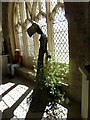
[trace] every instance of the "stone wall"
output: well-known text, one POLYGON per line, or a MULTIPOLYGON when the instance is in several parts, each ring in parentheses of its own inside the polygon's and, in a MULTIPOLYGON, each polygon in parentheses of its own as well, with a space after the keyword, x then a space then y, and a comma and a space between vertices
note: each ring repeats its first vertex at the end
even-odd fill
POLYGON ((88 64, 90 64, 90 3, 89 1, 88 8, 88 64))
POLYGON ((77 2, 79 3, 65 3, 66 15, 67 18, 69 23, 69 36, 70 52, 70 82, 69 80, 70 88, 70 93, 71 97, 75 99, 75 100, 80 102, 81 100, 81 85, 82 79, 81 74, 78 68, 83 65, 88 64, 88 38, 87 40, 88 34, 88 28, 87 30, 88 26, 88 3, 80 2, 82 3, 77 2))
POLYGON ((9 27, 10 25, 8 23, 8 2, 4 2, 3 4, 2 2, 2 28, 4 40, 4 42, 5 54, 9 54, 10 56, 9 57, 10 59, 8 60, 12 61, 12 53, 10 41, 9 27))

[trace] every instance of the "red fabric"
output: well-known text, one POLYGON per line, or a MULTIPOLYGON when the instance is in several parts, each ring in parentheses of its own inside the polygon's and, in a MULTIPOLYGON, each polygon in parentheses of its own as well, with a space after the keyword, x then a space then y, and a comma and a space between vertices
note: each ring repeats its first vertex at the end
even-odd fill
POLYGON ((18 64, 22 64, 22 56, 18 54, 15 54, 15 63, 18 64))

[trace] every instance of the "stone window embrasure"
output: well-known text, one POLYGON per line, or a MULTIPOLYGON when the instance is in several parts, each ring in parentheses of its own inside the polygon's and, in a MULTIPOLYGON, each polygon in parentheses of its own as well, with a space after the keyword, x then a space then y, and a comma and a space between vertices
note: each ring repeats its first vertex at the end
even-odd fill
POLYGON ((42 30, 48 37, 48 48, 49 52, 55 56, 55 60, 58 62, 67 63, 69 63, 69 51, 68 34, 68 24, 67 20, 65 16, 64 4, 63 1, 59 2, 56 1, 58 0, 53 0, 50 2, 45 2, 45 0, 41 0, 41 2, 20 2, 14 3, 14 26, 15 40, 16 48, 18 48, 20 49, 23 56, 24 62, 24 64, 27 64, 29 59, 34 58, 38 55, 39 43, 39 35, 37 34, 30 38, 27 33, 26 31, 28 27, 32 24, 32 21, 36 21, 40 26, 42 30))

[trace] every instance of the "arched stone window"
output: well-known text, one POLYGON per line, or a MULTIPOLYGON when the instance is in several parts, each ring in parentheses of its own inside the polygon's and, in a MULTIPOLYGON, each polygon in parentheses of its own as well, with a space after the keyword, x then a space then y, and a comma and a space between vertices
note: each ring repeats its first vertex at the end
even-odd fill
POLYGON ((56 61, 64 63, 69 63, 69 52, 68 35, 68 23, 65 16, 64 4, 63 1, 58 2, 57 0, 53 0, 50 2, 46 2, 45 0, 41 0, 41 2, 14 2, 13 15, 14 15, 13 18, 15 43, 15 48, 19 48, 20 49, 23 56, 24 65, 27 66, 33 59, 34 57, 35 59, 38 54, 39 44, 39 36, 38 34, 32 35, 34 36, 30 38, 27 33, 26 31, 29 26, 31 26, 32 23, 30 22, 35 21, 40 25, 40 26, 44 33, 47 35, 48 39, 48 49, 51 54, 54 54, 55 58, 56 61))

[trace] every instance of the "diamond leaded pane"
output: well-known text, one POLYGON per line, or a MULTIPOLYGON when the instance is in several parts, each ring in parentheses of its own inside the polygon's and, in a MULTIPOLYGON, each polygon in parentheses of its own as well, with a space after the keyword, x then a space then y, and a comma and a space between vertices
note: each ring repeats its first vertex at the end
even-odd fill
POLYGON ((68 36, 68 23, 66 18, 65 17, 65 11, 61 9, 63 8, 59 8, 59 9, 54 18, 53 28, 54 32, 53 34, 54 36, 54 46, 55 60, 63 63, 69 63, 69 51, 68 36))
POLYGON ((46 1, 45 0, 41 0, 41 9, 45 14, 46 12, 46 1))

